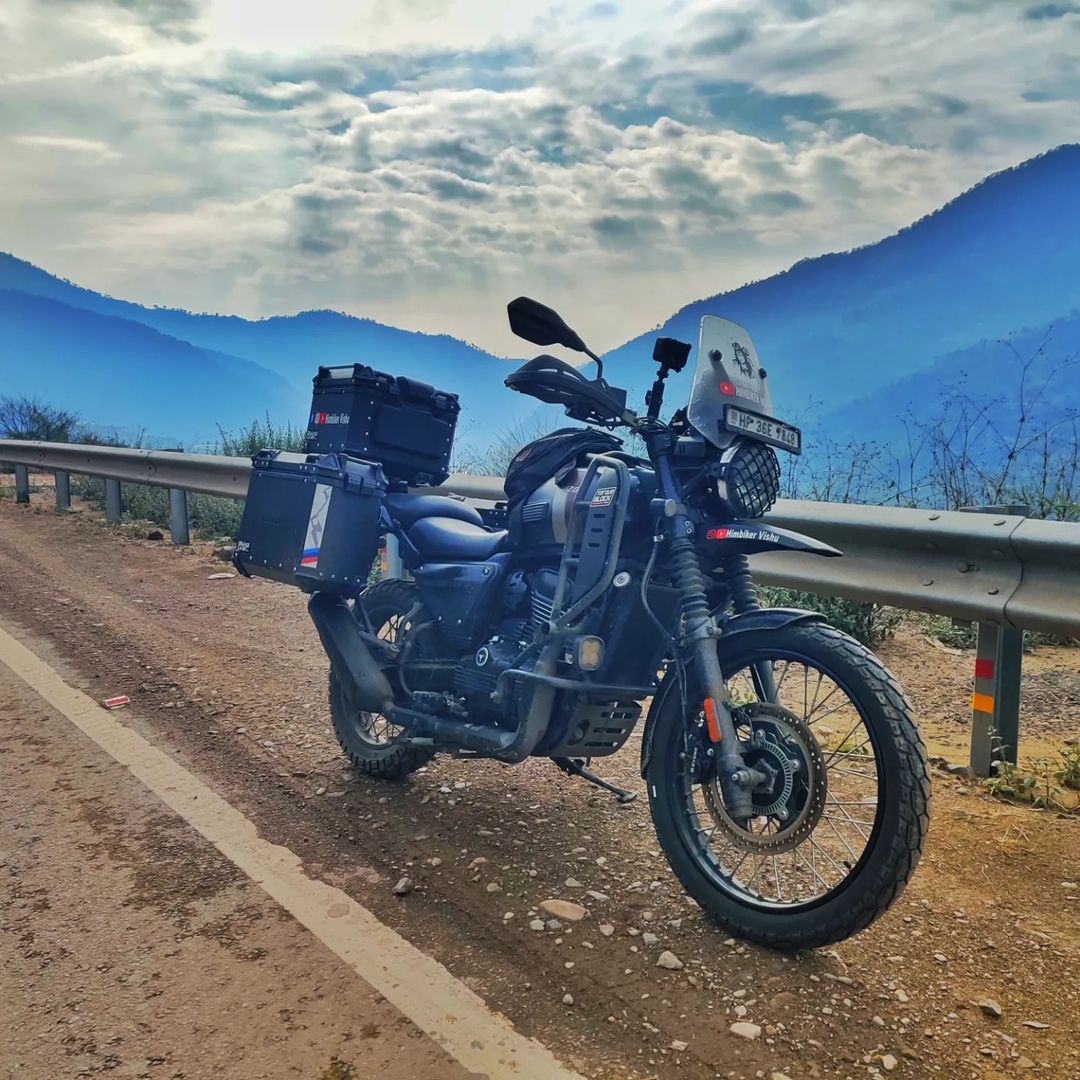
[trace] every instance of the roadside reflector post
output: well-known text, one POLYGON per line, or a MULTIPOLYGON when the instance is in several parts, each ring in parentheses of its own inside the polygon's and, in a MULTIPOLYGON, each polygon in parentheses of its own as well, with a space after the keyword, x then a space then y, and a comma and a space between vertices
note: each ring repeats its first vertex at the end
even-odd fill
MULTIPOLYGON (((1004 760, 1016 765, 1018 749, 1023 647, 1023 631, 989 622, 977 624, 977 642, 974 685, 972 701, 972 731, 969 770, 972 776, 989 777, 994 760, 1004 760)), ((1029 505, 1016 503, 958 508, 964 513, 990 514, 1002 518, 994 525, 1004 525, 1004 518, 1011 516, 1026 517, 1031 513, 1029 505)))
POLYGON ((394 534, 387 534, 384 538, 384 544, 382 560, 383 577, 387 579, 400 579, 405 576, 400 551, 399 539, 394 534))
POLYGON ((59 469, 55 474, 55 495, 56 509, 61 510, 70 509, 71 502, 70 493, 70 476, 68 472, 59 469))
POLYGON ((14 469, 15 473, 15 497, 17 503, 28 504, 30 500, 29 473, 27 465, 15 465, 14 469))
POLYGON ((169 488, 169 521, 171 538, 173 545, 188 545, 190 541, 187 495, 186 491, 179 489, 169 488))
POLYGON ((114 525, 120 523, 122 511, 121 484, 117 479, 106 478, 104 482, 105 486, 105 511, 106 523, 114 525))
POLYGON ((977 643, 972 701, 972 731, 969 768, 972 776, 985 777, 991 775, 992 764, 999 759, 1016 764, 1018 750, 1023 648, 1023 631, 980 622, 977 629, 977 643))

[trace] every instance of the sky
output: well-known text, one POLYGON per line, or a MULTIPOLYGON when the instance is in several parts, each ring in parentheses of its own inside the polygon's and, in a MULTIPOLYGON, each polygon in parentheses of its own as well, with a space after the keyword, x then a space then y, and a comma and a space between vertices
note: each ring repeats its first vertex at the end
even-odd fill
POLYGON ((1010 0, 612 0, 582 3, 506 0, 1 0, 0 5, 0 248, 88 287, 138 302, 257 317, 328 307, 413 329, 453 334, 499 353, 520 353, 505 325, 505 301, 523 292, 556 306, 596 350, 608 349, 656 324, 688 302, 770 275, 805 257, 873 242, 940 206, 986 175, 1077 137, 1080 130, 1080 3, 1010 0))

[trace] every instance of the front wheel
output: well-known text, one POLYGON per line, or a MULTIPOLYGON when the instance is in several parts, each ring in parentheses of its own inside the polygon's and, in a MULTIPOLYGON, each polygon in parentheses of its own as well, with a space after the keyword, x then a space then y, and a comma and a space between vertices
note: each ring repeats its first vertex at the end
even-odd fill
POLYGON ((651 812, 661 847, 684 889, 717 921, 739 935, 773 947, 789 949, 824 946, 858 933, 888 908, 910 879, 921 853, 929 821, 930 788, 924 747, 901 689, 876 657, 852 638, 822 623, 801 623, 774 630, 747 631, 719 644, 721 665, 731 696, 740 748, 746 763, 768 778, 753 791, 753 816, 737 820, 727 813, 712 763, 699 694, 691 687, 684 699, 673 677, 657 697, 650 719, 650 752, 645 772, 651 812), (765 693, 761 672, 771 669, 776 693, 765 693))

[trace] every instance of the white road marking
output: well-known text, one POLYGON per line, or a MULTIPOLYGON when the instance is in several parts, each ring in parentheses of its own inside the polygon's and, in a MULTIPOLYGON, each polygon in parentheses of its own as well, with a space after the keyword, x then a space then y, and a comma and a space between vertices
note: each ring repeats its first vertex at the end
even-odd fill
POLYGON ((581 1080, 580 1075, 566 1068, 541 1044, 518 1033, 505 1017, 492 1011, 483 1000, 435 960, 425 955, 341 890, 308 876, 293 851, 261 839, 253 822, 177 762, 114 717, 81 691, 71 687, 48 665, 0 627, 0 660, 51 706, 69 720, 211 843, 350 967, 464 1067, 491 1080, 525 1077, 529 1080, 581 1080))

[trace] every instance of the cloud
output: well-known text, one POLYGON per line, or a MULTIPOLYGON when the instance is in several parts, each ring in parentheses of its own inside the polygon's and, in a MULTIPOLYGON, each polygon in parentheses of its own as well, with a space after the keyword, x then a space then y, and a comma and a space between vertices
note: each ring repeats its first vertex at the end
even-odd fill
POLYGON ((1059 19, 1071 14, 1080 14, 1080 6, 1069 3, 1048 3, 1030 7, 1024 11, 1024 17, 1029 20, 1052 20, 1059 19))
POLYGON ((195 40, 194 25, 201 15, 204 4, 196 0, 114 0, 119 6, 131 12, 158 34, 183 40, 195 40))
POLYGON ((78 154, 90 154, 101 157, 112 157, 116 155, 105 142, 97 139, 88 139, 69 136, 52 136, 41 134, 37 135, 14 135, 9 137, 9 141, 19 145, 71 152, 78 154))
MULTIPOLYGON (((146 28, 157 36, 188 42, 198 40, 196 26, 210 0, 40 0, 41 6, 54 18, 63 18, 72 23, 87 20, 127 19, 146 28)), ((16 5, 21 0, 12 0, 16 5)))
POLYGON ((662 20, 646 0, 558 8, 546 1, 414 0, 410 7, 372 0, 351 4, 266 2, 255 25, 239 0, 46 0, 12 0, 0 18, 1 137, 12 150, 0 157, 0 228, 13 251, 96 288, 150 302, 263 315, 306 307, 338 307, 405 325, 453 332, 496 348, 514 348, 501 326, 504 294, 533 291, 566 308, 592 341, 608 346, 687 301, 783 268, 800 257, 871 241, 933 209, 989 172, 1073 137, 1078 49, 1061 14, 1034 15, 1005 0, 926 5, 919 0, 734 0, 669 4, 662 20))

